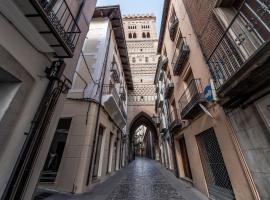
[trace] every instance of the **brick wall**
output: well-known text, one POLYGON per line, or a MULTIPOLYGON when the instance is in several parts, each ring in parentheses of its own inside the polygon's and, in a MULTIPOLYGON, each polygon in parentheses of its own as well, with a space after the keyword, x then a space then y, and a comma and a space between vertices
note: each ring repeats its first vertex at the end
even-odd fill
POLYGON ((206 57, 207 58, 215 47, 220 38, 221 38, 223 31, 213 12, 213 10, 216 4, 217 0, 193 0, 195 1, 187 0, 183 0, 183 2, 185 6, 194 30, 197 36, 203 52, 206 57))

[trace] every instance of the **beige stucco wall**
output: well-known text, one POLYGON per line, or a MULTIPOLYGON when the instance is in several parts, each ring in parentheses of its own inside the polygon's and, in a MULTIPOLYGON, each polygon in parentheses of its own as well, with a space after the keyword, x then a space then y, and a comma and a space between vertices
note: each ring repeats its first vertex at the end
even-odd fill
MULTIPOLYGON (((193 120, 191 121, 185 121, 184 127, 181 132, 177 133, 175 142, 177 155, 178 165, 180 176, 183 176, 183 169, 178 139, 184 135, 185 139, 190 163, 191 171, 193 178, 193 183, 195 187, 205 194, 208 194, 207 184, 202 166, 196 139, 196 135, 212 127, 214 128, 228 173, 232 184, 236 199, 253 199, 253 197, 240 156, 233 140, 232 134, 233 133, 227 122, 227 119, 222 109, 216 103, 210 103, 207 107, 211 114, 213 115, 214 119, 207 115, 202 113, 193 120)), ((210 77, 207 65, 203 56, 198 42, 187 15, 182 1, 174 0, 171 3, 169 11, 170 12, 173 6, 176 12, 176 14, 179 20, 179 28, 182 32, 182 36, 185 37, 190 49, 189 57, 180 76, 173 76, 172 73, 173 69, 171 64, 176 44, 170 40, 168 29, 166 23, 163 45, 166 49, 169 62, 168 64, 174 85, 174 95, 170 100, 178 101, 187 86, 183 79, 191 68, 195 79, 200 77, 203 88, 210 81, 210 77)))
MULTIPOLYGON (((30 128, 32 121, 37 110, 49 81, 46 77, 45 72, 46 67, 50 67, 52 62, 55 58, 51 55, 48 45, 42 37, 34 28, 30 29, 31 25, 24 16, 19 7, 15 9, 10 9, 16 6, 13 2, 6 2, 1 5, 1 11, 0 24, 1 30, 0 44, 4 51, 1 54, 1 67, 8 72, 21 81, 17 95, 18 95, 9 108, 9 114, 8 122, 6 117, 2 118, 5 126, 4 130, 8 130, 9 137, 2 140, 6 147, 2 148, 0 154, 0 197, 6 184, 26 138, 30 128), (19 25, 14 22, 15 17, 19 25), (5 56, 6 53, 10 55, 10 57, 5 56), (8 22, 7 18, 11 19, 8 22), (11 14, 13 18, 10 18, 11 14)), ((64 93, 60 97, 53 115, 38 156, 35 167, 31 174, 31 177, 24 199, 30 199, 34 190, 47 155, 48 150, 63 107, 64 93)), ((81 37, 78 42, 75 50, 73 58, 65 59, 66 67, 64 73, 65 77, 72 79, 77 61, 95 6, 97 0, 87 0, 83 12, 82 16, 78 22, 81 32, 81 37)), ((74 11, 76 5, 73 1, 73 5, 69 4, 74 11)))
MULTIPOLYGON (((95 18, 91 23, 83 48, 83 52, 87 65, 86 65, 82 55, 79 56, 79 60, 76 69, 76 74, 73 79, 73 84, 64 102, 64 108, 60 118, 72 118, 71 124, 60 165, 57 175, 55 183, 49 184, 40 183, 39 187, 51 188, 59 191, 81 193, 89 191, 92 186, 92 177, 90 177, 90 183, 87 184, 91 161, 93 161, 92 154, 94 137, 96 137, 96 124, 98 119, 98 129, 101 125, 104 129, 101 145, 98 173, 98 179, 93 182, 102 180, 111 173, 121 168, 120 161, 120 153, 124 156, 124 152, 120 152, 120 145, 122 145, 120 140, 121 134, 125 134, 125 127, 120 130, 117 124, 117 120, 112 117, 116 113, 111 113, 105 105, 106 101, 109 105, 114 106, 113 112, 121 112, 117 106, 111 102, 116 100, 106 90, 102 97, 100 113, 98 118, 98 105, 101 89, 100 85, 113 85, 119 95, 121 81, 125 88, 127 87, 124 77, 123 69, 117 44, 110 20, 107 18, 95 18), (120 83, 116 83, 111 76, 111 69, 113 58, 115 58, 119 72, 120 83), (112 134, 111 147, 109 144, 111 133, 112 134), (105 74, 104 83, 102 81, 103 74, 105 74)), ((123 100, 125 110, 127 102, 123 100)), ((123 159, 123 164, 126 162, 123 159)))

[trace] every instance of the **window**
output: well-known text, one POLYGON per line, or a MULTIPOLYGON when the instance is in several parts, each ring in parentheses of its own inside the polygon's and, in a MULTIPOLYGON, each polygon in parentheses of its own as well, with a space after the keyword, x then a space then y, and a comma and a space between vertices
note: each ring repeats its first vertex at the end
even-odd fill
POLYGON ((137 38, 137 37, 136 33, 133 33, 133 38, 137 38))
POLYGON ((146 38, 146 35, 143 31, 142 36, 142 38, 146 38))
POLYGON ((150 38, 150 33, 148 31, 147 36, 147 38, 150 38))
POLYGON ((134 63, 136 62, 136 58, 134 56, 132 59, 133 64, 134 63))
POLYGON ((132 33, 129 33, 128 38, 132 38, 132 33))
POLYGON ((60 166, 62 157, 65 147, 67 138, 71 123, 72 119, 73 118, 63 118, 59 120, 56 131, 55 132, 53 140, 51 144, 50 148, 45 164, 41 173, 40 182, 54 182, 56 178, 58 170, 60 166))
POLYGON ((147 57, 145 57, 145 62, 149 62, 149 58, 147 57))

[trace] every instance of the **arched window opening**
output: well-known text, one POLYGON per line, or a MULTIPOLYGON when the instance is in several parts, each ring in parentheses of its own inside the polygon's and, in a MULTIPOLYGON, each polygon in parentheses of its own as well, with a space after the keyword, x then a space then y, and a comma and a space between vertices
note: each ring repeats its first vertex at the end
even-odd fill
POLYGON ((146 38, 146 34, 144 33, 142 33, 142 38, 146 38))
POLYGON ((132 38, 132 33, 129 33, 129 36, 127 37, 132 38))
POLYGON ((137 37, 136 33, 133 33, 133 38, 137 38, 137 37))
POLYGON ((148 31, 147 36, 147 38, 150 38, 150 33, 148 31))
POLYGON ((136 62, 136 58, 134 56, 132 59, 133 64, 134 63, 136 62))

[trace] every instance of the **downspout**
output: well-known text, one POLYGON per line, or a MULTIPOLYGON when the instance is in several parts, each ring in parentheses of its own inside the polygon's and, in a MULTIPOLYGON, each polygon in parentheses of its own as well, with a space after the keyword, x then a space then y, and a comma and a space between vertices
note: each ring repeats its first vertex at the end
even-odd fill
POLYGON ((97 115, 95 126, 95 131, 94 140, 93 142, 91 154, 89 167, 88 171, 86 184, 89 185, 89 184, 92 179, 92 175, 94 166, 93 165, 93 161, 95 160, 95 156, 97 148, 98 133, 98 129, 100 113, 102 101, 103 85, 104 85, 105 77, 107 69, 107 63, 109 51, 110 44, 111 40, 112 30, 111 28, 108 43, 106 49, 105 58, 103 64, 103 70, 101 86, 99 99, 97 115))

